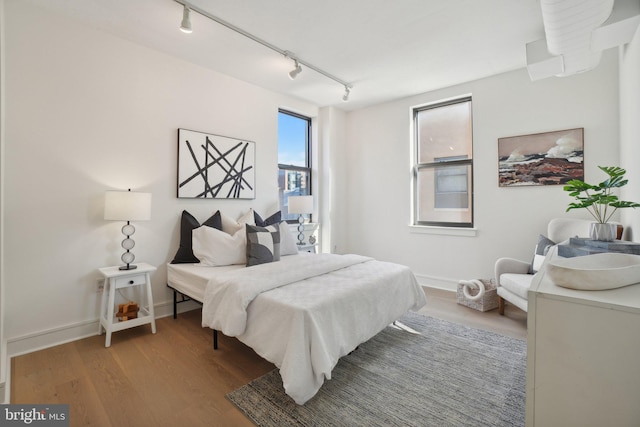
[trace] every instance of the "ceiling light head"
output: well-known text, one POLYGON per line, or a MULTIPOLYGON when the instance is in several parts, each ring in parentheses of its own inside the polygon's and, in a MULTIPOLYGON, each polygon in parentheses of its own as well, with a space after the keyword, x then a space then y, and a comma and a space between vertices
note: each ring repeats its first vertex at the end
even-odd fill
POLYGON ((180 26, 180 30, 185 33, 192 33, 192 29, 190 19, 190 9, 185 3, 183 11, 183 18, 180 26))
POLYGON ((295 67, 295 68, 288 73, 291 80, 295 79, 300 72, 302 71, 302 67, 299 65, 298 61, 294 59, 295 67))
POLYGON ((350 87, 346 85, 345 86, 345 91, 343 96, 342 99, 343 102, 348 102, 350 93, 350 87))

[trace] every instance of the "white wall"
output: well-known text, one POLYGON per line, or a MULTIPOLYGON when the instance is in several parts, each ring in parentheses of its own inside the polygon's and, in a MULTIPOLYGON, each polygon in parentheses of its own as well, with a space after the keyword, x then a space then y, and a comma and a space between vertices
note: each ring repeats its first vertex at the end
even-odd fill
POLYGON ((320 209, 321 235, 320 243, 322 252, 341 253, 347 248, 346 240, 346 205, 343 200, 346 195, 344 191, 345 173, 348 167, 346 160, 346 112, 333 107, 328 107, 320 109, 319 118, 321 124, 319 132, 319 172, 314 175, 320 177, 319 200, 320 209))
POLYGON ((4 132, 5 128, 4 121, 5 114, 4 99, 5 86, 4 83, 4 68, 5 64, 4 53, 4 38, 3 36, 5 24, 4 19, 4 2, 0 0, 0 403, 5 402, 5 390, 7 366, 6 342, 4 331, 5 326, 4 317, 4 308, 5 302, 3 280, 4 271, 3 264, 3 258, 4 247, 3 243, 4 225, 4 214, 1 207, 4 206, 4 149, 5 143, 4 132))
POLYGON ((585 136, 585 180, 602 180, 597 165, 615 165, 619 164, 618 131, 618 71, 616 54, 614 49, 605 54, 599 67, 592 71, 571 77, 553 78, 532 82, 524 69, 348 113, 348 141, 347 218, 349 251, 360 253, 409 265, 423 283, 453 288, 460 278, 492 278, 495 260, 502 256, 514 256, 524 260, 530 259, 538 234, 546 232, 546 224, 550 218, 567 215, 589 217, 582 213, 565 214, 565 209, 570 200, 560 186, 498 188, 497 163, 497 139, 503 137, 583 127, 585 136), (412 233, 410 229, 410 110, 413 106, 471 93, 473 97, 475 224, 477 231, 475 237, 412 233))
POLYGON ((98 267, 120 264, 121 224, 102 220, 103 198, 105 190, 130 188, 153 193, 152 221, 135 223, 136 259, 159 266, 152 278, 156 305, 168 304, 172 297, 166 287, 166 266, 177 250, 180 212, 185 208, 203 221, 218 209, 234 217, 252 206, 265 216, 277 209, 277 108, 286 107, 315 118, 318 107, 270 92, 109 35, 17 0, 5 3, 6 88, 5 189, 3 209, 5 217, 4 254, 5 332, 15 353, 25 350, 32 343, 20 344, 47 332, 57 332, 60 339, 73 339, 84 333, 96 333, 99 295, 95 292, 98 267), (177 128, 184 128, 256 141, 256 200, 177 200, 176 196, 177 128))
MULTIPOLYGON (((635 36, 631 43, 620 48, 620 126, 621 166, 627 170, 628 185, 622 189, 621 195, 623 200, 628 200, 640 202, 640 169, 639 165, 640 153, 640 41, 640 30, 636 30, 635 36)), ((627 236, 629 240, 640 241, 640 209, 624 209, 621 216, 622 220, 629 227, 627 236)))

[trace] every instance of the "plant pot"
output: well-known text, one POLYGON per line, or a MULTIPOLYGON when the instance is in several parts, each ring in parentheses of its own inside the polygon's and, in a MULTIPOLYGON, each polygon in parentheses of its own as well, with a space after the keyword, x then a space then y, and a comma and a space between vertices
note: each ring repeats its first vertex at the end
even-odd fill
POLYGON ((617 225, 613 223, 599 223, 595 222, 591 223, 590 232, 590 237, 592 240, 605 241, 614 241, 617 235, 617 225))

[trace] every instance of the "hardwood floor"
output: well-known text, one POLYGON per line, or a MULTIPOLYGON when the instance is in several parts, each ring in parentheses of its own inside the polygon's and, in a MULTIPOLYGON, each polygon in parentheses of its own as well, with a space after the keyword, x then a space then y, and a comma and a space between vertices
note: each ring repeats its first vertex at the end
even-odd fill
MULTIPOLYGON (((237 340, 220 335, 220 350, 213 351, 211 331, 200 326, 200 309, 179 315, 178 319, 162 318, 157 320, 157 334, 151 334, 149 325, 113 333, 111 348, 104 348, 104 335, 92 337, 13 358, 11 366, 11 403, 47 404, 64 403, 70 405, 70 426, 92 425, 109 427, 134 426, 253 426, 251 422, 225 398, 226 394, 273 369, 273 365, 255 354, 252 350, 237 340)), ((500 316, 496 310, 482 313, 456 304, 454 292, 427 288, 428 305, 420 312, 427 315, 523 339, 526 337, 526 314, 509 304, 504 316, 500 316)))
POLYGON ((431 288, 424 288, 427 296, 428 303, 419 312, 423 314, 480 329, 495 332, 503 335, 521 339, 526 339, 527 327, 527 314, 523 311, 508 302, 505 307, 505 316, 500 316, 497 309, 485 312, 481 312, 456 303, 456 295, 454 292, 431 288))
POLYGON ((157 334, 153 335, 148 325, 113 333, 111 347, 104 348, 105 335, 92 337, 18 357, 12 360, 11 403, 70 403, 71 426, 89 425, 102 426, 209 426, 214 425, 253 426, 224 396, 229 392, 273 369, 273 365, 258 356, 236 339, 219 336, 220 350, 213 351, 211 330, 200 327, 200 309, 179 315, 178 319, 166 318, 156 319, 157 334))

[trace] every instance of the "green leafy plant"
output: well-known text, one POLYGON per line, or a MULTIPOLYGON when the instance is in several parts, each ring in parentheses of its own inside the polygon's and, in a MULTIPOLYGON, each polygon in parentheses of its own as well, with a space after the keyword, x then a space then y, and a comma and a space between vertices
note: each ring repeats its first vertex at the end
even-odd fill
POLYGON ((631 208, 640 207, 640 204, 633 202, 619 200, 618 196, 612 193, 612 189, 622 187, 629 182, 624 177, 626 170, 619 167, 609 167, 597 166, 610 177, 597 185, 592 185, 576 179, 568 181, 564 188, 576 201, 569 204, 566 210, 567 212, 573 209, 585 208, 595 219, 598 223, 607 223, 616 210, 620 208, 631 208))

